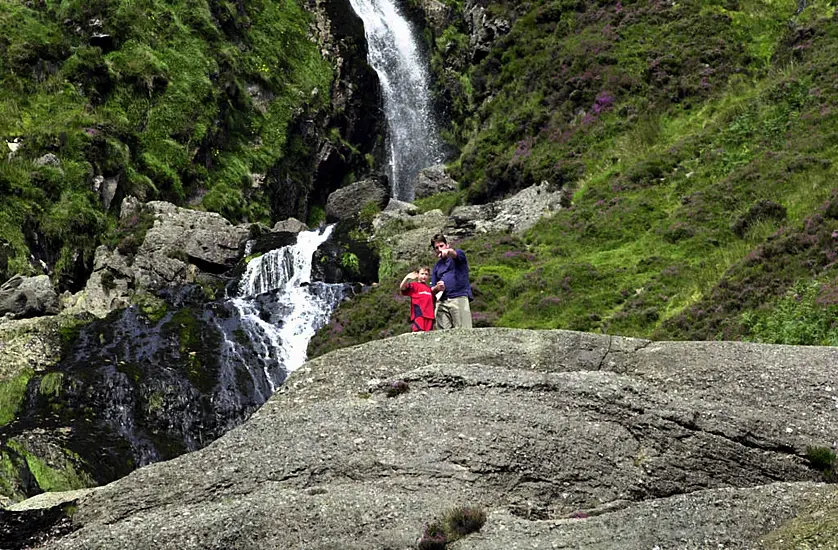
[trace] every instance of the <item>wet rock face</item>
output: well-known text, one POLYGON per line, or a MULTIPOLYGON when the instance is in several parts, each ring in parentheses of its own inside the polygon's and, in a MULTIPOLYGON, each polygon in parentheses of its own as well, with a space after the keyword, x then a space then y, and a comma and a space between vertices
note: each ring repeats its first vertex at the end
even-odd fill
POLYGON ((313 256, 312 265, 312 280, 329 283, 352 282, 360 282, 368 285, 378 281, 379 256, 374 246, 368 240, 359 240, 353 237, 353 230, 357 225, 357 218, 350 218, 337 224, 331 238, 320 246, 313 256))
MULTIPOLYGON (((72 487, 106 483, 125 475, 137 467, 199 449, 237 425, 272 394, 271 384, 266 378, 267 367, 244 331, 240 330, 235 308, 229 303, 207 302, 199 287, 187 287, 165 295, 166 300, 147 298, 143 304, 111 313, 106 317, 75 328, 76 334, 61 358, 53 357, 54 364, 41 366, 29 380, 15 421, 0 427, 0 456, 16 466, 18 472, 7 479, 6 472, 0 472, 1 490, 14 486, 8 496, 30 496, 48 489, 27 463, 27 457, 34 457, 56 471, 72 487)), ((277 380, 285 376, 272 372, 277 380)))
POLYGON ((384 135, 386 122, 383 114, 381 93, 377 75, 367 62, 367 48, 362 21, 354 12, 349 2, 341 0, 307 0, 305 4, 314 17, 312 33, 321 47, 321 52, 332 65, 336 77, 330 91, 320 90, 331 95, 330 111, 313 114, 305 112, 288 133, 299 137, 294 146, 297 152, 271 171, 269 179, 276 198, 273 207, 275 217, 280 219, 290 217, 306 219, 310 205, 324 205, 329 194, 340 187, 346 175, 351 173, 358 177, 365 177, 370 170, 368 158, 373 158, 379 167, 384 161, 385 153, 380 136, 384 135), (336 141, 329 136, 336 129, 342 138, 336 141), (301 186, 298 182, 308 182, 301 186))
POLYGON ((465 548, 507 550, 523 540, 536 548, 751 548, 794 517, 820 510, 821 531, 835 527, 822 519, 838 513, 838 489, 822 483, 805 458, 807 446, 832 443, 838 418, 831 387, 838 350, 731 343, 658 342, 561 331, 477 329, 405 335, 344 349, 317 358, 293 374, 278 393, 246 423, 211 446, 172 462, 153 465, 100 490, 81 502, 74 518, 80 529, 46 548, 112 547, 129 540, 135 545, 226 547, 410 548, 429 521, 455 506, 478 505, 489 517, 479 534, 468 537, 465 548), (398 383, 410 390, 392 398, 387 390, 398 383))

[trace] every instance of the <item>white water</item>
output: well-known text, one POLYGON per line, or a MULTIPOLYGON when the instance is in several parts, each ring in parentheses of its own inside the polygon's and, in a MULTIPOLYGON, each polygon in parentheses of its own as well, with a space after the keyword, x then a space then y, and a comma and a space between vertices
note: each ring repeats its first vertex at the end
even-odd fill
MULTIPOLYGON (((240 330, 247 334, 254 350, 259 357, 268 387, 262 389, 266 399, 275 391, 289 373, 298 368, 305 362, 307 346, 316 331, 327 323, 332 311, 345 295, 345 284, 310 283, 312 257, 317 248, 329 238, 332 230, 330 226, 321 231, 301 232, 295 245, 271 251, 249 262, 239 285, 239 296, 231 301, 240 316, 240 330)), ((224 342, 225 353, 237 355, 237 346, 229 338, 224 342)))
POLYGON ((363 20, 368 47, 368 61, 378 74, 381 83, 388 129, 387 141, 389 152, 388 174, 391 184, 391 195, 400 200, 412 201, 414 197, 415 180, 419 170, 442 162, 442 152, 430 99, 428 74, 425 61, 420 54, 413 30, 391 0, 350 0, 351 5, 358 16, 363 20))

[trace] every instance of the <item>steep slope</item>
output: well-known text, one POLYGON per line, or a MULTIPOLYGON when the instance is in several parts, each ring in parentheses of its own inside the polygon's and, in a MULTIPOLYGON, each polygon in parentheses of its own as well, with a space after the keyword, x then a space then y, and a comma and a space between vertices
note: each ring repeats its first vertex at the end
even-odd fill
POLYGON ((96 2, 15 1, 0 4, 0 137, 4 140, 0 164, 0 277, 45 268, 63 290, 83 287, 95 246, 106 241, 122 198, 131 195, 143 200, 162 199, 218 212, 232 220, 269 221, 294 215, 304 220, 318 204, 322 212, 326 190, 313 191, 314 183, 339 186, 341 179, 317 182, 317 150, 328 140, 331 168, 339 168, 338 179, 355 170, 369 171, 376 124, 352 124, 352 109, 365 109, 364 117, 377 121, 375 84, 351 29, 363 36, 362 28, 344 14, 343 28, 331 28, 335 42, 322 47, 342 56, 341 76, 353 76, 360 97, 350 98, 337 83, 334 92, 342 93, 340 105, 331 105, 336 66, 325 59, 312 35, 313 17, 299 2, 264 0, 223 1, 181 0, 177 2, 104 0, 96 2))
MULTIPOLYGON (((462 151, 448 169, 460 181, 461 191, 419 201, 424 209, 492 200, 542 180, 574 191, 573 204, 522 235, 480 236, 457 243, 469 256, 477 298, 472 306, 478 325, 535 328, 565 328, 664 339, 744 339, 802 344, 837 343, 833 237, 838 227, 835 202, 836 62, 837 35, 833 10, 828 4, 690 0, 683 2, 538 1, 517 4, 501 2, 450 2, 453 23, 441 30, 429 27, 439 85, 438 95, 451 120, 448 137, 462 151), (498 36, 481 43, 490 30, 498 36)), ((406 330, 401 306, 390 317, 369 321, 367 312, 393 300, 397 280, 382 281, 382 290, 359 305, 346 305, 312 353, 406 330)))

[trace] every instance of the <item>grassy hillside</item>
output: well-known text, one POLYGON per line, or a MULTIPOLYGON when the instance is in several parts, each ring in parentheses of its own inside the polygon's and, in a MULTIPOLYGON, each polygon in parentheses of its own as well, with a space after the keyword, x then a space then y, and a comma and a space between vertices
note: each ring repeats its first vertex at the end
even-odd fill
MULTIPOLYGON (((462 151, 451 167, 463 190, 448 202, 486 202, 544 180, 574 190, 573 206, 542 222, 523 236, 482 237, 458 243, 470 258, 476 297, 473 307, 476 324, 528 328, 565 328, 662 339, 737 339, 804 344, 838 344, 838 327, 833 324, 838 306, 836 160, 838 156, 838 27, 834 7, 826 2, 801 3, 752 0, 620 1, 561 0, 521 3, 489 2, 488 13, 511 20, 511 30, 480 62, 470 64, 465 24, 454 24, 435 41, 434 67, 452 115, 447 138, 462 151)), ((355 303, 346 305, 311 347, 314 353, 406 330, 407 306, 394 297, 397 281, 391 280, 355 303)))
POLYGON ((293 152, 286 147, 286 128, 299 113, 328 106, 331 69, 307 35, 310 16, 295 0, 249 0, 208 2, 204 0, 161 0, 33 1, 8 0, 0 3, 0 139, 20 139, 22 146, 10 159, 5 142, 0 142, 0 254, 0 275, 30 271, 30 252, 49 263, 63 287, 84 284, 75 272, 90 259, 94 247, 114 225, 93 185, 95 176, 118 179, 118 190, 109 212, 118 212, 120 197, 127 195, 191 204, 221 213, 232 220, 269 220, 274 197, 268 185, 252 180, 251 173, 265 173, 293 152), (34 163, 50 152, 59 163, 34 163))

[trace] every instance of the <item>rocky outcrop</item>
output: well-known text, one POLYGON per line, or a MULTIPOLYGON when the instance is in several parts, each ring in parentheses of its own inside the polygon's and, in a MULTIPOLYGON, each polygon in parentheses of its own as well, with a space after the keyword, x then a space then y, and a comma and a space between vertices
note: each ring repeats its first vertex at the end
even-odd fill
POLYGON ((376 232, 376 240, 381 243, 382 255, 386 253, 390 262, 396 265, 415 266, 421 264, 433 263, 435 258, 430 248, 431 238, 436 234, 442 232, 450 220, 441 210, 433 210, 422 214, 406 214, 396 217, 392 213, 382 212, 383 216, 389 215, 394 216, 376 232))
POLYGON ((449 6, 439 0, 417 0, 414 2, 401 2, 400 8, 405 10, 406 14, 413 24, 418 25, 422 28, 429 27, 434 36, 440 36, 453 21, 454 11, 451 6, 449 6))
POLYGON ((379 210, 383 209, 387 204, 389 197, 389 190, 382 179, 374 178, 351 184, 337 190, 330 194, 326 203, 326 216, 328 221, 346 220, 358 215, 366 205, 372 204, 379 210))
POLYGON ((159 288, 177 283, 177 278, 182 272, 183 259, 209 273, 222 273, 232 267, 240 258, 244 244, 249 235, 249 226, 240 225, 234 226, 219 214, 211 212, 201 212, 178 207, 162 201, 153 201, 146 204, 155 218, 154 225, 148 232, 133 265, 143 273, 140 277, 140 284, 147 288, 159 288), (180 260, 179 264, 167 260, 180 260), (186 258, 177 258, 182 254, 186 258))
POLYGON ((838 498, 836 486, 824 485, 804 457, 809 446, 830 446, 838 436, 833 369, 838 349, 716 342, 658 342, 561 331, 479 329, 410 334, 340 350, 306 363, 252 419, 203 450, 142 469, 79 500, 73 520, 79 529, 45 548, 320 548, 413 548, 427 523, 452 507, 470 505, 484 509, 488 519, 481 530, 449 548, 510 549, 526 541, 526 548, 755 548, 774 540, 773 548, 795 548, 795 529, 834 541, 838 498), (410 391, 388 398, 396 382, 410 391))
POLYGON ((394 264, 416 265, 435 261, 429 249, 430 237, 441 232, 451 239, 460 239, 487 232, 504 232, 521 233, 531 228, 541 218, 570 205, 570 194, 564 190, 553 191, 546 182, 524 190, 504 200, 483 205, 457 206, 448 217, 441 210, 435 210, 419 215, 416 210, 397 202, 389 205, 373 222, 376 232, 375 239, 381 243, 383 251, 394 264))
POLYGON ((294 218, 288 218, 288 219, 277 222, 272 229, 273 232, 287 232, 296 234, 309 229, 307 225, 300 221, 294 218))
POLYGON ((58 297, 47 275, 41 275, 33 277, 27 277, 16 275, 0 286, 0 317, 4 316, 8 318, 17 319, 56 314, 59 309, 59 302, 58 297))
POLYGON ((447 174, 443 165, 438 165, 421 170, 417 177, 415 192, 415 198, 419 199, 434 195, 443 192, 457 191, 459 188, 458 183, 447 174))
POLYGON ((0 384, 4 383, 27 369, 37 372, 41 371, 55 364, 60 359, 61 345, 61 328, 72 324, 73 320, 62 315, 0 322, 0 384))
POLYGON ((563 190, 552 190, 547 181, 541 184, 529 187, 506 199, 488 204, 460 206, 452 209, 450 226, 446 229, 450 234, 464 237, 480 233, 495 232, 505 232, 520 233, 529 229, 540 219, 570 204, 568 195, 563 190))
POLYGON ((496 40, 510 31, 511 23, 505 19, 492 15, 481 0, 468 0, 463 7, 463 16, 469 31, 469 45, 471 52, 471 63, 477 63, 488 55, 496 40))
MULTIPOLYGON (((167 202, 155 201, 142 205, 131 199, 125 199, 121 213, 121 220, 143 215, 153 218, 153 224, 141 237, 142 241, 136 251, 125 251, 119 246, 113 249, 101 245, 96 251, 93 270, 83 292, 65 300, 72 311, 87 311, 101 317, 113 310, 128 307, 137 291, 151 292, 196 282, 215 284, 219 276, 234 267, 244 253, 244 245, 253 230, 252 224, 233 225, 219 214, 181 208, 167 202)), ((288 242, 287 236, 281 242, 288 242)))

